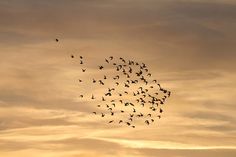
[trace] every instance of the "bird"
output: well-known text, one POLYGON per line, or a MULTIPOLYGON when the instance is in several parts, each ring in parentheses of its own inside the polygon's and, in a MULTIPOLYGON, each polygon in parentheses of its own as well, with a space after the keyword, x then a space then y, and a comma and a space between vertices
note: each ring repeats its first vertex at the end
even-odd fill
POLYGON ((150 124, 148 120, 145 121, 145 122, 148 126, 150 124))
POLYGON ((82 82, 82 80, 80 79, 77 81, 82 82))
POLYGON ((132 103, 128 103, 132 106, 134 106, 134 104, 132 103))
POLYGON ((80 56, 80 59, 83 59, 83 56, 80 56))
POLYGON ((132 73, 132 69, 133 68, 129 67, 129 73, 132 73))
POLYGON ((164 112, 163 111, 160 107, 160 113, 164 112))
POLYGON ((83 95, 80 95, 81 98, 83 98, 83 95))
POLYGON ((121 119, 119 122, 119 124, 123 122, 121 119))
POLYGON ((82 69, 82 72, 85 72, 86 70, 87 69, 82 69))
POLYGON ((108 57, 111 59, 109 60, 113 60, 113 56, 108 57))
POLYGON ((74 55, 71 55, 71 58, 74 58, 74 55))
POLYGON ((115 120, 111 120, 111 121, 108 122, 110 123, 115 122, 113 121, 115 120))
POLYGON ((129 88, 130 86, 129 85, 125 83, 125 87, 129 88))
POLYGON ((96 116, 96 112, 92 112, 95 114, 96 116))
POLYGON ((107 78, 104 74, 104 79, 108 79, 107 78))
POLYGON ((105 96, 111 96, 112 94, 108 92, 109 93, 105 93, 105 96))
POLYGON ((93 83, 96 83, 96 81, 97 80, 93 79, 93 83))
POLYGON ((126 101, 125 106, 128 106, 130 104, 127 102, 126 101))
POLYGON ((99 68, 100 70, 104 68, 103 66, 99 66, 99 68))
POLYGON ((56 38, 55 41, 58 42, 59 42, 59 39, 56 38))
POLYGON ((101 80, 99 80, 99 83, 102 85, 104 85, 104 82, 101 80))
POLYGON ((133 110, 134 114, 136 111, 134 107, 133 110))
POLYGON ((84 61, 80 60, 80 64, 83 64, 83 62, 84 61))
POLYGON ((102 117, 104 117, 106 115, 102 113, 101 116, 102 117))

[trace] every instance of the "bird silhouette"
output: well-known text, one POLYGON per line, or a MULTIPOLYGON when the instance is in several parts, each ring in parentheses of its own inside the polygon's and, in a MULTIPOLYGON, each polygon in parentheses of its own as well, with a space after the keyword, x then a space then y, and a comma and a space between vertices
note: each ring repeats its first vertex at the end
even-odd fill
POLYGON ((147 120, 145 120, 145 123, 148 125, 151 123, 147 120))
POLYGON ((97 80, 93 79, 93 83, 96 83, 96 81, 97 80))
POLYGON ((104 82, 101 80, 99 80, 99 83, 102 85, 104 85, 104 82))
POLYGON ((109 92, 104 94, 106 95, 104 96, 111 96, 113 95, 109 92))
POLYGON ((160 113, 164 112, 163 111, 160 107, 160 113))

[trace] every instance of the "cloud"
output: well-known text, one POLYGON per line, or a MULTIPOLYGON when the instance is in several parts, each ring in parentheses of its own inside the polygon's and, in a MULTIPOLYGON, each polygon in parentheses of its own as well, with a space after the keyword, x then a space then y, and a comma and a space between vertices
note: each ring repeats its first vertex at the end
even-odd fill
MULTIPOLYGON (((35 1, 29 0, 11 0, 0 2, 0 71, 1 75, 0 84, 0 147, 2 156, 28 156, 34 154, 41 156, 73 157, 78 156, 138 156, 163 156, 170 157, 201 156, 233 156, 235 152, 235 95, 235 39, 235 1, 227 0, 218 0, 211 2, 204 0, 110 0, 82 0, 78 1, 68 0, 35 1), (145 62, 154 76, 159 80, 162 85, 172 91, 171 97, 163 108, 164 110, 162 118, 157 124, 148 127, 142 125, 133 130, 125 126, 108 126, 103 118, 96 119, 90 114, 94 109, 98 101, 84 100, 78 99, 78 95, 85 93, 88 99, 93 92, 101 94, 103 89, 98 86, 79 86, 76 80, 80 78, 87 81, 91 78, 101 76, 96 72, 97 64, 102 64, 105 57, 112 55, 118 57, 123 56, 129 59, 145 62), (88 75, 81 75, 77 57, 82 54, 88 62, 88 75), (70 57, 71 53, 76 56, 73 61, 70 57), (59 43, 54 42, 55 38, 59 38, 59 43)), ((108 69, 106 73, 111 76, 112 71, 108 69)))

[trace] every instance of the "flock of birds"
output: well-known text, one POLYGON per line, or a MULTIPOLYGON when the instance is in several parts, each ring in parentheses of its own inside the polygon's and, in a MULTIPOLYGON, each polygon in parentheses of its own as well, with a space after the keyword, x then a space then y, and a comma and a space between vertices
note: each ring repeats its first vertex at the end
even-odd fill
MULTIPOLYGON (((166 100, 171 94, 171 92, 161 87, 161 86, 156 79, 151 79, 152 75, 147 67, 145 63, 139 63, 132 60, 126 60, 120 56, 116 62, 114 57, 110 56, 104 60, 106 65, 112 66, 112 69, 116 71, 117 75, 111 76, 103 75, 103 77, 99 79, 92 78, 90 83, 97 84, 106 90, 101 96, 96 96, 92 94, 90 99, 94 100, 96 99, 97 106, 100 110, 92 112, 94 115, 98 115, 102 117, 109 115, 112 119, 108 121, 109 125, 111 123, 125 124, 134 128, 135 128, 134 120, 138 118, 144 118, 144 123, 148 125, 154 122, 156 118, 160 119, 163 112, 163 106, 166 100), (114 115, 121 115, 117 121, 114 115), (111 87, 105 88, 106 83, 111 87), (126 112, 126 116, 122 116, 121 114, 125 115, 126 112), (148 108, 148 113, 146 113, 147 111, 148 108)), ((103 64, 96 67, 102 73, 106 68, 103 64)), ((80 65, 84 65, 84 60, 83 56, 79 56, 80 65)), ((81 68, 81 72, 84 73, 86 72, 86 68, 81 68)), ((84 81, 80 79, 78 80, 81 84, 84 81)), ((84 98, 83 93, 78 97, 84 98)), ((71 54, 71 58, 75 58, 75 56, 71 54)))
MULTIPOLYGON (((105 90, 101 95, 101 91, 96 95, 92 94, 88 97, 83 94, 79 95, 80 99, 85 99, 86 97, 92 100, 95 100, 96 104, 97 110, 91 113, 99 116, 103 118, 109 117, 112 119, 108 120, 108 124, 115 123, 120 125, 123 124, 135 128, 135 121, 141 121, 148 125, 152 124, 158 119, 160 119, 163 112, 163 106, 167 98, 171 96, 171 92, 161 87, 160 83, 156 79, 152 79, 152 75, 149 70, 146 64, 137 62, 132 60, 127 60, 121 57, 117 58, 110 56, 109 58, 105 58, 103 65, 98 65, 97 70, 104 76, 94 79, 96 78, 86 79, 85 81, 78 79, 78 83, 86 83, 87 80, 94 86, 96 85, 105 90), (109 73, 105 75, 107 69, 109 73)), ((81 68, 81 73, 86 73, 87 69, 85 68, 84 57, 79 55, 79 63, 82 67, 81 68)), ((72 59, 78 58, 73 55, 70 55, 72 59)), ((56 39, 56 43, 60 40, 56 39)))

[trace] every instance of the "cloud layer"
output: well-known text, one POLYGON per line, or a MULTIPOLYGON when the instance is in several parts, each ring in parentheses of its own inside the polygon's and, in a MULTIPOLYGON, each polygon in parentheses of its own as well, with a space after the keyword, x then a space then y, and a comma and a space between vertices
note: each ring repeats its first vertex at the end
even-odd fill
MULTIPOLYGON (((0 1, 0 72, 1 76, 0 83, 0 156, 12 157, 17 156, 27 156, 64 157, 118 156, 137 157, 150 157, 154 156, 179 157, 197 156, 232 157, 236 154, 235 100, 236 86, 235 61, 236 55, 235 51, 236 3, 232 0, 219 0, 212 2, 204 0, 94 0, 53 0, 49 1, 17 0, 0 1), (89 62, 90 76, 97 76, 95 66, 103 61, 104 57, 112 55, 116 57, 122 56, 147 63, 154 77, 160 80, 161 84, 172 91, 173 95, 166 104, 163 117, 158 124, 150 127, 142 126, 134 130, 124 127, 107 125, 103 119, 96 119, 90 114, 95 106, 89 101, 79 101, 78 96, 82 90, 75 80, 79 78, 85 79, 89 76, 82 75, 79 71, 79 63, 70 59, 71 53, 76 56, 83 55, 89 62), (59 43, 54 42, 54 38, 60 38, 59 43)), ((99 91, 99 87, 91 87, 90 93, 95 90, 99 91)))

